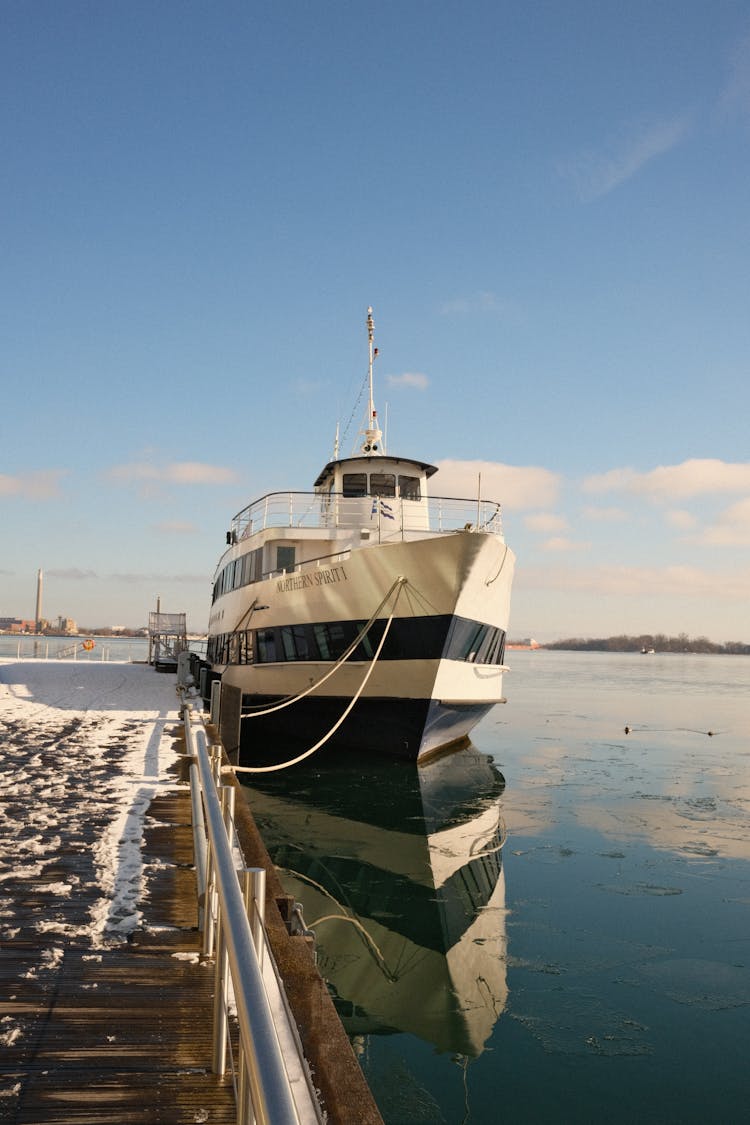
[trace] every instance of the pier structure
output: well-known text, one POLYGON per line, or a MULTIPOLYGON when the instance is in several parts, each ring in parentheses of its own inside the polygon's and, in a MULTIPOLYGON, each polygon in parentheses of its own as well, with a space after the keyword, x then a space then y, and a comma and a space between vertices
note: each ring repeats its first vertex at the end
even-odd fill
POLYGON ((279 1124, 321 1121, 383 1125, 303 934, 292 934, 293 903, 284 893, 213 728, 181 706, 171 680, 142 665, 0 661, 0 820, 8 821, 0 839, 0 1118, 21 1125, 121 1125, 204 1121, 218 1124, 249 1121, 249 1092, 255 1121, 279 1124), (230 936, 238 871, 224 872, 216 841, 207 860, 200 839, 221 821, 228 825, 231 854, 259 874, 263 909, 251 908, 253 934, 263 930, 265 977, 273 962, 286 1015, 274 1003, 275 1036, 290 1085, 280 1102, 266 1099, 269 1072, 277 1065, 266 1054, 263 1021, 241 996, 246 965, 237 955, 244 939, 230 936), (236 1014, 224 1002, 228 961, 237 1002, 236 1014), (218 894, 232 902, 216 928, 215 901, 218 894), (256 1071, 247 1071, 242 1054, 255 1056, 256 1071), (243 1030, 249 1034, 240 1050, 236 1041, 243 1030), (198 790, 188 780, 203 773, 198 790))
POLYGON ((149 612, 148 639, 148 663, 160 671, 176 671, 179 654, 188 650, 186 620, 186 613, 162 613, 158 607, 156 612, 149 612))

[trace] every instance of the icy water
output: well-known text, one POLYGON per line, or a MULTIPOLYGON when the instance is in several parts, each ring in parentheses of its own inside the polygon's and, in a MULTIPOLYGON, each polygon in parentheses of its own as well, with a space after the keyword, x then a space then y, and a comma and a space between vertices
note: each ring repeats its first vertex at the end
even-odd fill
POLYGON ((682 1123, 747 1121, 750 1074, 746 1056, 750 1027, 750 665, 746 657, 513 652, 507 683, 508 705, 496 708, 474 732, 473 748, 419 769, 395 762, 320 761, 255 785, 249 797, 274 858, 316 934, 319 962, 387 1124, 530 1122, 682 1123))
POLYGON ((58 660, 58 655, 71 660, 75 649, 75 659, 91 662, 124 661, 135 662, 146 662, 148 654, 148 640, 139 638, 120 638, 112 636, 99 637, 87 634, 78 636, 52 637, 17 636, 7 635, 0 636, 0 658, 15 659, 41 659, 58 660), (83 641, 93 640, 95 646, 87 651, 82 649, 83 641))

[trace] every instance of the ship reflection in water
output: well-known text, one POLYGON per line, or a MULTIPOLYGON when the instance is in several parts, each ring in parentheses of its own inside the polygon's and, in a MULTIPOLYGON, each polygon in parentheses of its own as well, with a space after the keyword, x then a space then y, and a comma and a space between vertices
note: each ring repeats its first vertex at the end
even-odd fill
POLYGON ((481 1053, 506 1002, 505 888, 502 861, 504 830, 500 804, 505 782, 491 759, 471 746, 421 766, 398 760, 325 758, 319 765, 254 779, 246 786, 247 799, 286 889, 303 907, 306 924, 315 932, 318 963, 349 1036, 409 1032, 445 1051, 474 1057, 481 1053))

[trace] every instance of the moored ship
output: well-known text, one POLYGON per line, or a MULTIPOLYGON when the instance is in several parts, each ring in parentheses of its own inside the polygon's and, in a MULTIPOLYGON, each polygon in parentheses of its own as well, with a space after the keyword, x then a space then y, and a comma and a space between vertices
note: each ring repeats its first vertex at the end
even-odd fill
POLYGON ((206 697, 214 680, 241 691, 243 735, 247 729, 255 746, 296 742, 380 751, 414 760, 461 741, 493 705, 503 700, 502 682, 514 557, 503 538, 500 503, 480 498, 458 499, 432 495, 433 464, 386 454, 373 400, 374 325, 371 308, 367 318, 369 346, 369 410, 358 455, 339 459, 337 450, 316 479, 313 492, 271 493, 254 502, 234 516, 215 575, 203 690, 206 697))

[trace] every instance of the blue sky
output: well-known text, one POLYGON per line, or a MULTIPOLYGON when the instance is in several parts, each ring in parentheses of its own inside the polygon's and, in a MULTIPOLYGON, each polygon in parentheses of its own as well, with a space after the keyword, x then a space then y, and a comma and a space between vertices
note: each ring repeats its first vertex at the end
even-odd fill
POLYGON ((750 641, 750 285, 750 10, 744 0, 537 2, 177 2, 38 1, 0 6, 0 384, 2 388, 0 614, 33 617, 37 568, 45 569, 45 616, 70 615, 83 624, 142 624, 158 593, 166 610, 186 610, 191 628, 206 627, 212 574, 233 512, 267 491, 309 488, 353 410, 366 368, 366 309, 374 306, 378 347, 376 403, 388 420, 389 451, 442 465, 432 491, 454 495, 463 480, 470 495, 481 469, 484 495, 504 502, 506 537, 518 556, 511 633, 543 639, 648 631, 750 641))

